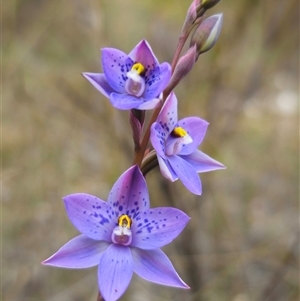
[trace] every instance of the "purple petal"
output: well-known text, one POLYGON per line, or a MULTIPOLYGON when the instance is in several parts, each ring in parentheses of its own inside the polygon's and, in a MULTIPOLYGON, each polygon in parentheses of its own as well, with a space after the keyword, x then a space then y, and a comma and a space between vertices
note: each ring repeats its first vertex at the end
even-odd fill
POLYGON ((162 250, 158 249, 154 250, 144 250, 133 248, 131 250, 133 258, 134 264, 134 272, 144 279, 148 281, 163 285, 174 287, 185 288, 189 288, 189 286, 183 282, 177 273, 169 259, 162 250))
POLYGON ((67 212, 69 218, 77 229, 82 233, 91 238, 97 240, 102 240, 106 241, 111 242, 111 235, 116 223, 117 217, 113 211, 111 206, 106 202, 94 196, 88 194, 80 193, 69 195, 63 198, 67 212))
POLYGON ((157 122, 161 124, 162 128, 168 133, 169 133, 173 130, 175 125, 177 122, 177 100, 176 95, 172 92, 168 97, 165 102, 163 107, 162 107, 161 111, 158 116, 157 121, 157 122))
POLYGON ((104 74, 100 73, 87 73, 87 72, 82 74, 93 86, 105 96, 108 98, 111 93, 116 91, 109 85, 109 84, 104 74))
POLYGON ((144 102, 136 108, 139 110, 151 110, 155 108, 160 104, 161 100, 159 98, 155 98, 150 100, 145 101, 144 99, 144 102))
POLYGON ((196 117, 188 117, 178 121, 178 126, 179 126, 186 130, 193 140, 193 142, 189 144, 183 146, 183 147, 179 154, 182 155, 186 155, 190 154, 195 151, 204 138, 208 125, 208 123, 204 120, 200 118, 196 117))
POLYGON ((123 214, 127 214, 133 218, 141 211, 147 210, 150 206, 148 191, 146 182, 138 166, 135 165, 123 173, 116 182, 112 188, 108 198, 108 201, 114 209, 116 215, 119 216, 123 214))
POLYGON ((169 81, 171 77, 171 66, 167 63, 162 63, 161 65, 154 69, 150 71, 148 75, 145 76, 146 89, 143 95, 143 97, 147 100, 155 98, 162 92, 169 82, 169 81))
POLYGON ((110 96, 110 100, 112 105, 116 108, 121 110, 125 110, 138 109, 139 106, 143 104, 144 104, 144 102, 142 98, 138 98, 132 95, 124 94, 112 93, 110 96))
POLYGON ((172 168, 185 187, 193 193, 199 195, 201 195, 202 191, 202 187, 201 182, 197 173, 194 167, 188 162, 181 157, 176 155, 168 157, 168 160, 172 168))
POLYGON ((127 288, 131 280, 133 272, 133 261, 131 252, 129 247, 112 244, 107 249, 101 258, 98 273, 99 288, 103 298, 107 301, 114 301, 120 298, 123 294, 127 288))
MULTIPOLYGON (((150 70, 154 68, 159 64, 157 59, 154 54, 150 46, 146 40, 142 40, 138 45, 136 45, 134 49, 128 55, 134 62, 141 63, 147 70, 150 70)), ((145 75, 147 76, 148 75, 148 71, 147 71, 145 75)))
POLYGON ((165 142, 167 135, 166 131, 165 131, 159 123, 156 122, 152 124, 151 129, 150 137, 152 145, 158 155, 163 158, 166 158, 165 153, 165 142))
POLYGON ((102 64, 104 73, 107 80, 109 84, 113 89, 119 93, 125 93, 125 87, 124 89, 125 82, 127 78, 127 73, 131 68, 134 62, 123 52, 117 49, 111 48, 103 48, 102 51, 102 64))
POLYGON ((53 255, 49 258, 42 262, 43 264, 53 266, 65 268, 87 268, 98 265, 100 263, 100 259, 102 255, 109 245, 109 243, 102 241, 97 241, 89 238, 84 235, 79 235, 68 242, 62 247, 53 255))
POLYGON ((213 159, 199 150, 196 150, 195 152, 189 155, 183 157, 188 162, 194 167, 197 172, 206 172, 225 168, 225 166, 219 162, 213 159))
POLYGON ((167 159, 164 159, 159 156, 157 157, 160 169, 161 172, 163 176, 173 182, 177 180, 179 178, 173 170, 167 159))
POLYGON ((131 246, 143 249, 154 249, 159 248, 169 243, 178 236, 186 225, 190 218, 186 214, 180 210, 175 208, 165 207, 159 208, 154 208, 140 213, 132 222, 132 239, 131 246))
POLYGON ((123 94, 114 93, 110 94, 110 100, 112 105, 118 109, 123 110, 129 110, 133 109, 144 110, 151 110, 155 108, 160 103, 160 99, 159 98, 155 98, 147 101, 145 99, 136 97, 132 95, 124 94, 123 94))

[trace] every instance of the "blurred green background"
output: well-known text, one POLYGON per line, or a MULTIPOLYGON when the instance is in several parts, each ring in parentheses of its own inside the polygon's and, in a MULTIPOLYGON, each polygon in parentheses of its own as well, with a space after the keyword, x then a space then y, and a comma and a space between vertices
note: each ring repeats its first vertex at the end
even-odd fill
MULTIPOLYGON (((171 184, 161 176, 158 170, 152 171, 147 178, 152 206, 178 206, 193 218, 181 235, 165 249, 182 278, 191 286, 191 290, 182 290, 154 285, 135 276, 122 300, 141 301, 205 301, 299 301, 299 130, 298 126, 299 44, 299 4, 297 0, 283 1, 232 1, 224 0, 206 14, 224 13, 223 29, 215 48, 201 56, 191 73, 176 88, 180 118, 195 115, 205 119, 211 124, 200 149, 226 165, 226 170, 202 174, 203 195, 199 197, 190 194, 179 181, 171 184)), ((127 0, 83 1, 12 0, 3 2, 2 89, 3 108, 2 127, 3 138, 2 157, 3 178, 2 183, 2 243, 3 247, 2 288, 3 300, 10 301, 95 301, 97 296, 96 268, 81 270, 67 270, 44 267, 40 263, 78 233, 67 218, 61 198, 69 193, 82 192, 93 194, 105 199, 113 183, 132 164, 133 146, 127 112, 115 110, 105 98, 81 76, 81 71, 102 72, 100 61, 100 47, 116 47, 127 53, 144 37, 148 40, 160 62, 171 61, 190 0, 139 1, 127 0)))

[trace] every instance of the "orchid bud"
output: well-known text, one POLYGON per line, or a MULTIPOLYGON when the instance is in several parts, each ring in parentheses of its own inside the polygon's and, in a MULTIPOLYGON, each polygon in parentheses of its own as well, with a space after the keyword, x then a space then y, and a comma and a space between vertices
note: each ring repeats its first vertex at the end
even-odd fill
POLYGON ((182 79, 190 72, 196 61, 197 55, 197 49, 196 45, 192 45, 185 54, 179 59, 169 83, 166 89, 165 88, 165 92, 171 92, 177 85, 180 81, 182 79))
POLYGON ((223 14, 218 14, 210 17, 204 20, 196 29, 193 34, 191 38, 190 46, 196 45, 197 47, 198 56, 203 53, 211 49, 215 44, 219 36, 222 26, 223 18, 223 14))
POLYGON ((182 29, 182 33, 187 35, 194 25, 198 23, 198 24, 203 20, 199 19, 205 14, 206 10, 211 8, 220 2, 222 0, 193 0, 187 12, 186 18, 182 29))
POLYGON ((182 34, 184 35, 188 34, 195 24, 195 23, 199 16, 199 11, 201 8, 201 1, 199 0, 194 0, 191 4, 187 12, 186 18, 184 22, 182 30, 182 34))
POLYGON ((211 8, 220 2, 222 0, 201 0, 201 7, 202 7, 206 10, 211 8))

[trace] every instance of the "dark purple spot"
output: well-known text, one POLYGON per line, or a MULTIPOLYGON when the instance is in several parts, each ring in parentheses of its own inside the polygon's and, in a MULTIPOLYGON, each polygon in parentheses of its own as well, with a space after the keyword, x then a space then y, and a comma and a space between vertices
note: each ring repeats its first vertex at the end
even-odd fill
POLYGON ((154 228, 152 227, 147 227, 147 231, 150 233, 152 232, 150 231, 154 228))

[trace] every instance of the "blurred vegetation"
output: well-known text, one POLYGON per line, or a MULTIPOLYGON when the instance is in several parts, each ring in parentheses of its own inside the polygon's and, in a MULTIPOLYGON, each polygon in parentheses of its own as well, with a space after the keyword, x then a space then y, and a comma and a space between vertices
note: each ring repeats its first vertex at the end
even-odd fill
MULTIPOLYGON (((299 202, 299 173, 298 100, 299 70, 299 1, 224 1, 207 13, 224 13, 223 27, 219 40, 213 49, 200 57, 196 66, 176 89, 180 118, 196 114, 211 123, 201 149, 227 166, 226 170, 202 174, 203 194, 200 198, 192 195, 178 181, 172 184, 163 179, 158 170, 149 173, 148 180, 152 206, 177 206, 193 217, 181 236, 165 248, 181 277, 191 286, 191 290, 180 290, 154 285, 135 276, 122 300, 185 301, 219 300, 224 301, 299 301, 299 202)), ((128 53, 143 37, 148 40, 160 62, 172 60, 180 30, 190 1, 78 0, 71 1, 11 0, 3 3, 2 85, 3 113, 2 122, 3 144, 2 152, 3 184, 2 191, 3 259, 3 301, 23 301, 96 300, 97 292, 96 269, 78 270, 74 271, 44 267, 39 263, 52 254, 77 233, 67 218, 61 197, 74 192, 87 192, 105 199, 115 180, 132 164, 133 148, 127 112, 114 110, 107 100, 80 75, 82 71, 101 72, 100 47, 116 47, 128 53)))

